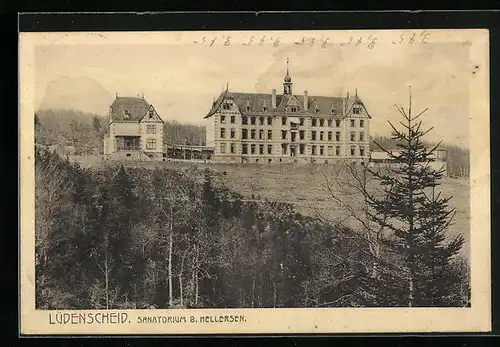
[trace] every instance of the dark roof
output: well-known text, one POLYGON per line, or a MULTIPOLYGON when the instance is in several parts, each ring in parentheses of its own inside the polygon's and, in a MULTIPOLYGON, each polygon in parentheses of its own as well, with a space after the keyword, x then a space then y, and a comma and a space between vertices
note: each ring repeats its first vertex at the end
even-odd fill
POLYGON ((111 121, 131 121, 136 122, 140 121, 149 109, 150 105, 144 98, 136 97, 116 97, 116 98, 111 106, 111 121), (128 111, 129 116, 128 120, 124 118, 125 111, 128 111))
MULTIPOLYGON (((304 108, 304 95, 280 95, 276 94, 276 112, 284 112, 287 105, 291 98, 295 98, 299 107, 299 113, 307 114, 305 112, 321 117, 336 117, 341 118, 349 114, 355 102, 364 105, 357 95, 349 97, 308 96, 308 107, 306 111, 304 108), (315 109, 319 107, 319 112, 317 115, 315 109), (334 114, 330 113, 333 108, 334 114)), ((208 118, 215 114, 222 104, 223 100, 232 100, 237 106, 242 114, 253 113, 267 113, 272 111, 272 94, 228 92, 227 90, 222 92, 219 96, 213 103, 211 109, 204 118, 208 118), (262 111, 265 104, 268 110, 267 112, 262 111), (248 105, 250 107, 247 112, 248 105)))

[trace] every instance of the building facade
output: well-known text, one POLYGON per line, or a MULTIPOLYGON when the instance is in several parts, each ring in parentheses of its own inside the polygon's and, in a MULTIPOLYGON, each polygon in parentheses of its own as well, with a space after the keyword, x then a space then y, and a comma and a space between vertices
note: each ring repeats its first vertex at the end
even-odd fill
POLYGON ((164 149, 163 143, 164 139, 164 133, 163 121, 159 116, 154 107, 145 100, 144 97, 120 97, 117 95, 109 110, 109 132, 104 138, 104 152, 105 156, 111 159, 152 160, 162 160, 164 149))
POLYGON ((357 94, 345 97, 313 96, 304 91, 301 95, 294 94, 288 67, 283 84, 283 94, 277 94, 274 88, 270 94, 241 93, 231 92, 226 88, 213 103, 210 111, 204 118, 208 120, 207 131, 207 145, 214 148, 214 157, 215 162, 244 163, 332 163, 344 159, 360 161, 368 160, 370 153, 370 137, 369 133, 371 117, 357 94))

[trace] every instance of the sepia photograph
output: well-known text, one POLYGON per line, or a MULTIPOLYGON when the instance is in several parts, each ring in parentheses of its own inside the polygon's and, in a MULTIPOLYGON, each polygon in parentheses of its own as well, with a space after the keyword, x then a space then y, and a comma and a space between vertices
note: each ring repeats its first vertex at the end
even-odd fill
POLYGON ((21 319, 27 331, 79 333, 198 333, 442 331, 486 331, 490 328, 489 295, 489 92, 488 31, 481 30, 352 31, 88 33, 24 33, 20 39, 21 200, 26 208, 21 215, 21 319))

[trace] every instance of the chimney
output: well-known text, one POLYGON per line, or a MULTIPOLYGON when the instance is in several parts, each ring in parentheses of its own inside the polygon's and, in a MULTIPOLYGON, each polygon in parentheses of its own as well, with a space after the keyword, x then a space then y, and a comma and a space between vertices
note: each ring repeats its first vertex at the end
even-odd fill
POLYGON ((275 109, 276 109, 277 105, 276 104, 276 89, 272 89, 272 108, 275 109))
POLYGON ((308 92, 306 91, 304 91, 304 110, 308 110, 308 92))

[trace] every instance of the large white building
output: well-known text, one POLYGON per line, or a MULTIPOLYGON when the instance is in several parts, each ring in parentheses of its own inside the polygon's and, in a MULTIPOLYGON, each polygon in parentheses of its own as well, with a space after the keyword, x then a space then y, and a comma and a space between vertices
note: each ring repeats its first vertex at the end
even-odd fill
POLYGON ((111 159, 154 160, 159 160, 163 157, 164 149, 163 121, 156 112, 155 108, 142 97, 120 97, 117 95, 109 110, 109 132, 104 138, 104 152, 105 156, 111 159))
POLYGON ((351 96, 339 97, 308 95, 307 90, 300 94, 293 94, 291 77, 287 65, 287 71, 284 78, 282 94, 277 94, 274 88, 270 94, 242 93, 225 90, 214 101, 210 110, 204 118, 208 120, 207 131, 207 145, 214 148, 214 160, 218 162, 241 163, 332 163, 340 159, 347 159, 359 161, 368 160, 370 153, 370 121, 371 117, 357 93, 351 96))

